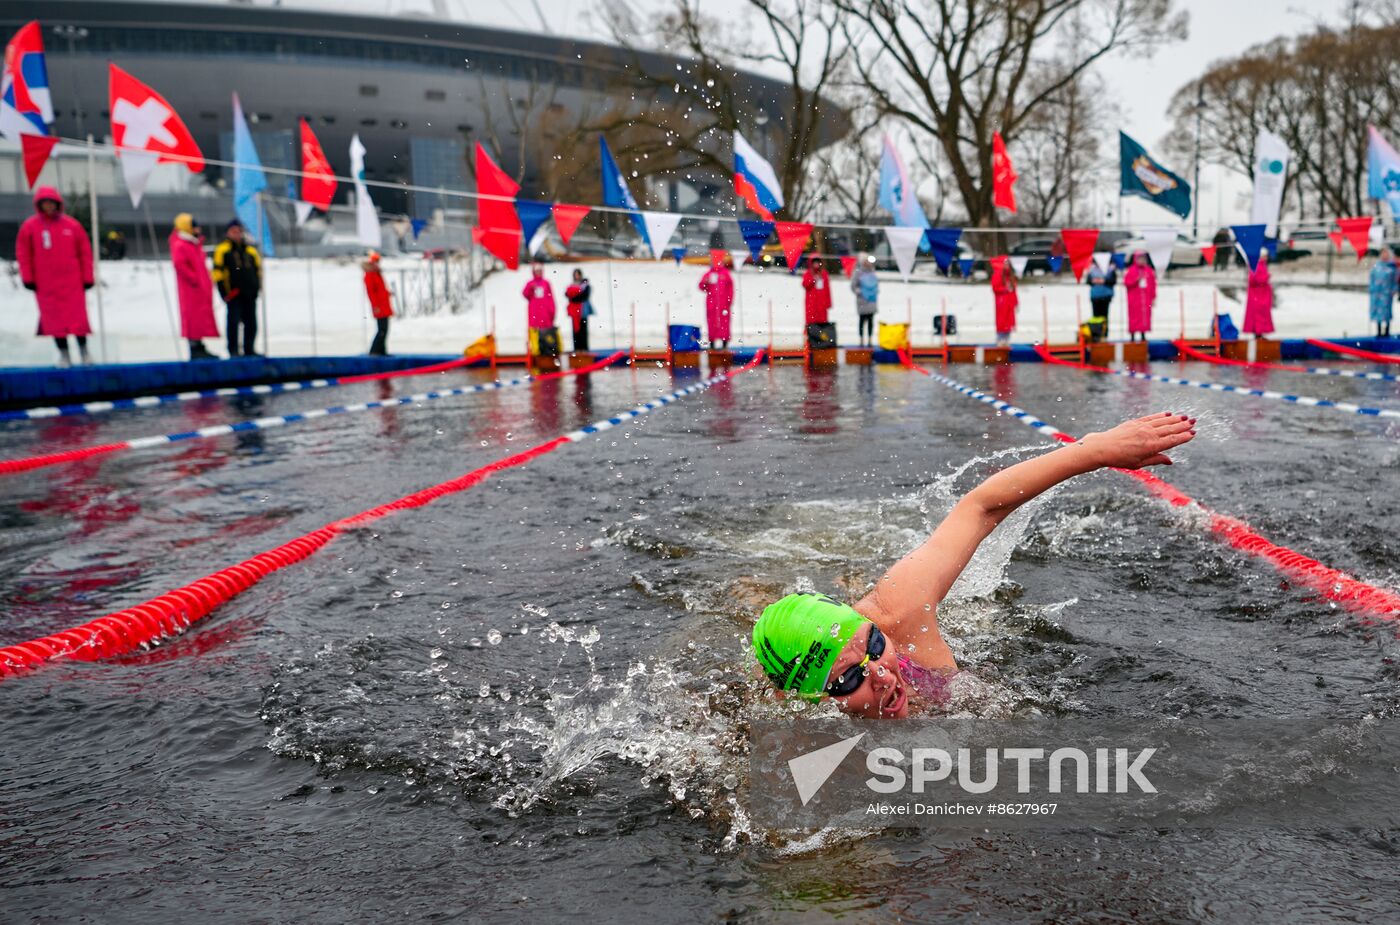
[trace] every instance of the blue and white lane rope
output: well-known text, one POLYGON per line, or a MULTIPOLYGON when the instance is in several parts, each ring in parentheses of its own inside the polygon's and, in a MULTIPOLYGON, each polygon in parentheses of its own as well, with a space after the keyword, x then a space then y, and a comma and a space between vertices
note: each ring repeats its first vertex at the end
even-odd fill
POLYGON ((6 475, 122 451, 148 449, 195 439, 208 439, 234 434, 265 430, 329 416, 408 405, 445 398, 499 390, 538 381, 588 373, 604 368, 617 360, 624 353, 618 352, 585 368, 547 374, 543 376, 527 376, 464 387, 426 392, 390 399, 338 406, 229 424, 215 425, 195 430, 131 439, 108 444, 93 445, 42 455, 0 461, 0 475, 6 475))
POLYGON ((1400 381, 1400 375, 1377 372, 1368 372, 1321 367, 1300 367, 1304 371, 1317 375, 1352 378, 1379 381, 1400 381))
POLYGON ((1400 420, 1400 410, 1386 409, 1361 406, 1354 403, 1306 396, 1265 389, 1256 389, 1222 383, 1210 382, 1098 366, 1091 364, 1068 361, 1053 356, 1040 344, 1035 349, 1045 362, 1055 365, 1066 366, 1092 372, 1112 374, 1147 381, 1152 381, 1225 393, 1229 393, 1282 401, 1303 406, 1329 408, 1364 416, 1395 418, 1400 420))
POLYGON ((0 421, 21 420, 38 420, 64 416, 102 413, 115 410, 137 409, 215 397, 258 396, 323 388, 340 385, 340 379, 330 378, 182 392, 52 406, 0 411, 0 421))

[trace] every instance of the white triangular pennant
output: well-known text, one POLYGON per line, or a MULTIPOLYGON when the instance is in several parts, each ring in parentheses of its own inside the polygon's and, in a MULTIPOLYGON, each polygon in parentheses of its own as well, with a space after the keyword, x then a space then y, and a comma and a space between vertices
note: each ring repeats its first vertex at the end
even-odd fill
POLYGON ((1095 266, 1101 271, 1106 273, 1111 263, 1111 252, 1094 252, 1092 256, 1092 260, 1095 266))
POLYGON ((1030 258, 1029 256, 1010 256, 1009 259, 1017 278, 1023 277, 1030 258))
POLYGON ((295 200, 293 204, 295 212, 297 227, 304 226, 310 217, 313 207, 311 203, 299 200, 295 200))
POLYGON ((642 211, 641 214, 647 229, 648 238, 655 258, 659 259, 665 254, 667 246, 681 219, 681 214, 665 212, 642 211))
POLYGON ((549 229, 547 223, 543 223, 537 229, 527 245, 527 251, 533 257, 549 236, 549 229))
POLYGON ((1175 229, 1167 227, 1144 228, 1141 233, 1144 243, 1144 248, 1151 260, 1156 273, 1159 277, 1165 274, 1169 266, 1177 234, 1175 229))
POLYGON ((912 271, 920 242, 924 239, 924 229, 920 227, 907 227, 885 226, 884 231, 901 275, 907 281, 912 271))
POLYGON ((133 208, 139 207, 152 171, 159 161, 160 153, 141 150, 128 150, 121 151, 120 157, 123 174, 133 208))
POLYGON ((751 254, 747 248, 738 248, 729 250, 735 271, 742 267, 749 258, 751 254))

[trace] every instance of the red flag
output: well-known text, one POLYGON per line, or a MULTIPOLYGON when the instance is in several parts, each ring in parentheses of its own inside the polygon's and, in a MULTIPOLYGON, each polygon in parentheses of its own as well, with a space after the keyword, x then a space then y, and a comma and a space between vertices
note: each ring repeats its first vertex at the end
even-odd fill
POLYGON ((1342 252, 1344 240, 1343 235, 1339 232, 1328 232, 1327 236, 1339 254, 1342 252))
POLYGON ((589 205, 580 205, 560 203, 553 203, 552 212, 555 225, 565 246, 569 246, 571 239, 578 226, 591 209, 589 205))
POLYGON ((845 276, 850 277, 853 273, 858 259, 853 255, 841 255, 840 260, 842 270, 845 276))
POLYGON ((1373 220, 1370 216, 1338 218, 1337 223, 1341 234, 1352 246, 1357 255, 1358 263, 1367 252, 1369 235, 1373 220))
POLYGON ((1095 228, 1085 229, 1066 229, 1061 230, 1061 236, 1065 244, 1066 253, 1075 279, 1079 281, 1091 263, 1099 235, 1099 230, 1095 228))
POLYGON ((51 151, 58 141, 57 136, 48 136, 24 134, 20 136, 22 154, 28 185, 33 188, 48 158, 51 151))
POLYGON ((787 266, 794 272, 800 260, 805 246, 813 230, 813 225, 809 223, 795 222, 776 222, 775 227, 785 255, 787 266))
POLYGON ((994 131, 992 164, 993 180, 993 203, 995 207, 1005 209, 1014 213, 1017 209, 1015 197, 1014 184, 1018 178, 1000 133, 994 131))
POLYGON ((1217 251, 1217 246, 1213 244, 1202 246, 1201 250, 1206 265, 1213 265, 1217 251))
POLYGON ((523 233, 513 201, 520 188, 489 156, 479 141, 475 149, 476 176, 478 193, 485 197, 507 197, 505 198, 478 198, 478 214, 480 229, 480 243, 488 251, 503 261, 509 269, 518 269, 523 233))
POLYGON ((114 64, 110 64, 109 106, 114 144, 118 149, 138 150, 158 155, 157 162, 181 162, 193 173, 202 171, 205 165, 202 153, 189 130, 170 104, 160 94, 114 64))
POLYGON ((324 211, 329 211, 337 186, 337 181, 317 137, 306 120, 300 119, 300 139, 302 158, 302 170, 306 175, 301 178, 301 199, 324 211))

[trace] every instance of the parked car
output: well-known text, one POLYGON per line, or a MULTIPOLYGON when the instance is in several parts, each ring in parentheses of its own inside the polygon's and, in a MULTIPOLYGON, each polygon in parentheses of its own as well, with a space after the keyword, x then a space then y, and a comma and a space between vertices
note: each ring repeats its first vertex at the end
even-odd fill
POLYGON ((1057 238, 1028 238, 1013 246, 1010 251, 1010 256, 1029 258, 1026 264, 1024 275, 1028 275, 1032 273, 1047 273, 1051 271, 1048 260, 1057 238))
MULTIPOLYGON (((1174 242, 1168 267, 1198 267, 1206 264, 1202 248, 1211 245, 1210 240, 1193 240, 1183 234, 1178 233, 1174 242)), ((1121 239, 1113 248, 1114 252, 1130 256, 1137 251, 1148 251, 1147 242, 1140 235, 1121 239)))

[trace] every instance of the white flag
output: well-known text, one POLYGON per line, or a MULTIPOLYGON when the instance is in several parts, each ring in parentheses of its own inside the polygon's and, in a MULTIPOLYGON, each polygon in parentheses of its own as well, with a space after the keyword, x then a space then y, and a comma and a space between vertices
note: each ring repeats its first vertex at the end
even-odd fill
POLYGON ((1290 151, 1283 139, 1267 130, 1261 130, 1256 140, 1253 163, 1254 187, 1250 224, 1266 224, 1266 234, 1274 237, 1281 209, 1285 179, 1290 157, 1290 151))
POLYGON ((1111 253, 1107 252, 1094 252, 1092 256, 1092 260, 1095 266, 1102 272, 1107 272, 1111 262, 1111 253))
POLYGON ((296 223, 298 227, 305 225, 311 214, 313 207, 311 203, 299 200, 293 202, 296 218, 296 223))
POLYGON ((1177 233, 1175 229, 1168 227, 1156 227, 1154 228, 1144 228, 1141 233, 1144 243, 1144 249, 1151 259, 1155 272, 1159 277, 1165 274, 1169 266, 1177 233))
POLYGON ((364 181, 364 157, 366 150, 356 133, 350 145, 351 173, 354 178, 357 220, 357 237, 360 243, 370 248, 377 249, 382 248, 382 234, 376 208, 370 197, 364 181))
POLYGON ((884 231, 899 270, 904 279, 908 280, 913 268, 918 247, 924 238, 924 227, 884 226, 884 231))
POLYGON ((119 154, 124 179, 133 208, 139 207, 150 176, 159 161, 160 153, 144 150, 124 149, 119 154))
POLYGON ((1023 277, 1030 258, 1027 256, 1011 256, 1009 259, 1017 278, 1023 277))
POLYGON ((681 219, 681 214, 665 212, 641 211, 647 230, 647 236, 655 258, 659 259, 664 255, 666 248, 681 219))

